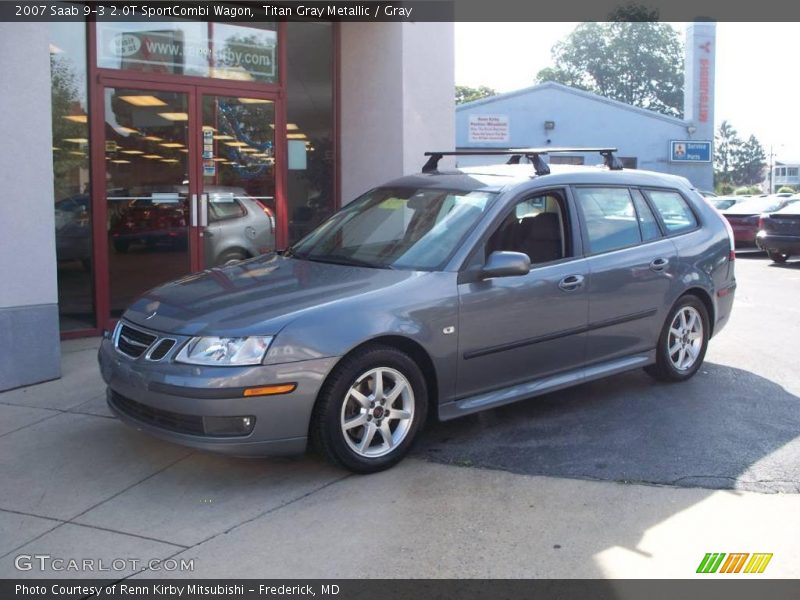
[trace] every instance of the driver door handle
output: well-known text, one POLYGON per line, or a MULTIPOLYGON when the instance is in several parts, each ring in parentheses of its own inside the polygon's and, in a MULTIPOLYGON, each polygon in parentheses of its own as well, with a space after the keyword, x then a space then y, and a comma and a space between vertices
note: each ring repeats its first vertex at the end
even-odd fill
POLYGON ((582 287, 584 282, 584 275, 569 275, 561 280, 558 285, 560 289, 567 292, 576 290, 582 287))

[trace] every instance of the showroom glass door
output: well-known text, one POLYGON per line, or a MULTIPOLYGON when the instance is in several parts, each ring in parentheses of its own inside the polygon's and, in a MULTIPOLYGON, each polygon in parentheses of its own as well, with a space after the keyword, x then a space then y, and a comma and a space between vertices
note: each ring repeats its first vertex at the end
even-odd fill
POLYGON ((108 282, 107 286, 109 315, 112 320, 118 318, 130 302, 143 292, 159 284, 184 275, 194 269, 192 230, 192 197, 197 193, 191 172, 197 168, 191 132, 194 119, 192 107, 193 95, 191 90, 103 87, 104 124, 103 131, 105 219, 106 229, 108 282))
POLYGON ((199 92, 197 112, 203 122, 200 130, 198 172, 201 223, 199 228, 198 263, 205 268, 219 266, 274 251, 279 237, 277 218, 281 212, 277 203, 276 146, 276 103, 273 97, 244 92, 238 95, 227 90, 224 95, 207 90, 199 92))
POLYGON ((96 102, 103 105, 102 122, 95 121, 93 135, 102 141, 94 153, 95 189, 102 190, 98 213, 103 221, 95 225, 95 243, 104 260, 98 260, 98 310, 107 328, 137 296, 160 284, 209 267, 219 266, 270 252, 285 244, 286 230, 281 189, 282 148, 276 141, 284 138, 278 95, 244 90, 239 93, 229 83, 223 92, 212 86, 115 82, 100 86, 96 102))

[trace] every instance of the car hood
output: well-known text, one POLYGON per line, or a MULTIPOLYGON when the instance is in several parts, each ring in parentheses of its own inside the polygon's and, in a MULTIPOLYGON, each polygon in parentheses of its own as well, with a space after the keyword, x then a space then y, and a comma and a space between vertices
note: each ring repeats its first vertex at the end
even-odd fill
POLYGON ((273 254, 244 261, 226 267, 209 269, 154 288, 136 300, 123 315, 126 320, 152 330, 179 335, 273 335, 304 312, 353 297, 379 292, 421 274, 414 271, 389 270, 320 263, 278 256, 273 254))

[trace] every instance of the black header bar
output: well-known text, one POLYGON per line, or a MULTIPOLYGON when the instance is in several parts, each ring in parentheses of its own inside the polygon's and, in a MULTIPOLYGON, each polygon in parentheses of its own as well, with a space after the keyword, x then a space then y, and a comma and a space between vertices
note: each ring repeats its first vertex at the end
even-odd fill
POLYGON ((225 2, 210 0, 186 1, 152 0, 110 0, 82 2, 64 2, 25 0, 2 0, 0 4, 0 22, 69 21, 93 20, 104 21, 161 21, 173 19, 222 22, 307 21, 352 22, 517 22, 606 21, 616 10, 636 7, 635 14, 647 14, 649 19, 671 22, 706 20, 723 21, 800 22, 800 3, 783 0, 760 0, 756 2, 734 2, 727 0, 539 0, 404 0, 400 1, 320 0, 244 0, 225 2))
MULTIPOLYGON (((63 579, 0 580, 0 597, 4 600, 80 600, 91 598, 110 600, 261 600, 269 599, 296 600, 538 600, 708 600, 796 600, 800 591, 800 583, 796 580, 757 580, 743 576, 735 579, 716 579, 711 575, 704 579, 684 580, 534 580, 387 580, 323 580, 227 579, 223 580, 149 579, 130 578, 117 580, 63 579)), ((535 570, 535 558, 530 569, 535 570)))

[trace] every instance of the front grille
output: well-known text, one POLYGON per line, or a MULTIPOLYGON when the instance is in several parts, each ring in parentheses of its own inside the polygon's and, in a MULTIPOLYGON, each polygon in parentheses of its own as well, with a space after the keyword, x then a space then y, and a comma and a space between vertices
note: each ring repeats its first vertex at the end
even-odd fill
POLYGON ((122 325, 119 332, 117 342, 117 348, 123 353, 133 358, 137 358, 143 354, 157 338, 157 336, 133 328, 127 325, 122 325))
POLYGON ((175 345, 176 341, 169 338, 165 338, 160 341, 150 353, 148 358, 153 361, 157 361, 163 359, 172 348, 175 345))
POLYGON ((145 405, 112 391, 111 396, 112 402, 117 409, 129 416, 139 421, 175 432, 197 435, 205 435, 202 416, 187 415, 164 410, 145 405))

